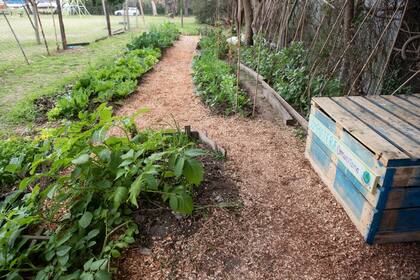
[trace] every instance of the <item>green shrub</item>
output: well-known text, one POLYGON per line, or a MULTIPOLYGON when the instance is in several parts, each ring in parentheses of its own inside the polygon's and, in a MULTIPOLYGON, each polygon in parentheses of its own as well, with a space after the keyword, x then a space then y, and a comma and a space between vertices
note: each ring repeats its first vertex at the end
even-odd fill
POLYGON ((127 45, 128 51, 119 57, 98 69, 91 67, 85 72, 66 95, 58 99, 55 107, 48 112, 48 118, 51 120, 61 118, 76 118, 80 112, 91 111, 103 102, 108 102, 117 100, 123 98, 132 93, 136 89, 138 82, 138 78, 151 69, 158 61, 161 55, 161 50, 171 46, 174 40, 178 39, 180 34, 175 24, 169 23, 165 23, 157 27, 152 28, 150 32, 142 34, 127 45))
POLYGON ((180 34, 181 34, 175 24, 167 22, 157 27, 153 26, 149 32, 145 32, 141 35, 135 38, 131 43, 127 45, 128 49, 131 50, 146 48, 158 48, 162 50, 168 48, 172 46, 174 41, 179 39, 180 34))
POLYGON ((208 36, 204 37, 200 40, 200 46, 202 50, 201 55, 195 57, 193 61, 193 79, 197 89, 197 93, 207 105, 214 109, 227 115, 238 112, 245 114, 249 105, 249 99, 244 91, 237 87, 236 80, 236 76, 231 66, 220 58, 226 55, 227 45, 225 39, 220 40, 221 33, 216 31, 208 36))
POLYGON ((246 47, 241 52, 241 59, 246 65, 255 70, 258 68, 258 52, 260 52, 259 72, 276 91, 289 103, 303 115, 307 115, 309 112, 311 97, 318 96, 337 96, 341 94, 341 87, 338 79, 334 78, 327 82, 325 77, 321 74, 316 75, 310 80, 311 75, 309 67, 305 58, 306 52, 302 43, 298 42, 293 43, 288 47, 276 52, 272 50, 261 41, 258 41, 254 46, 246 47), (309 90, 306 89, 309 84, 309 90))
POLYGON ((134 118, 111 117, 113 109, 102 104, 93 114, 81 114, 80 121, 68 123, 55 129, 45 130, 39 138, 40 151, 31 166, 31 175, 20 182, 20 191, 9 196, 0 205, 0 276, 9 279, 111 279, 111 259, 119 257, 122 251, 134 242, 134 236, 138 231, 132 212, 144 201, 160 200, 168 204, 172 211, 187 215, 193 212, 192 189, 200 184, 203 178, 203 166, 195 157, 204 155, 204 151, 197 149, 196 144, 192 143, 185 134, 177 131, 138 131, 134 123, 134 118), (46 238, 31 244, 32 240, 29 236, 34 236, 40 228, 40 234, 46 238), (113 136, 108 134, 108 129, 120 129, 122 136, 113 136), (30 186, 32 191, 25 195, 30 186), (40 179, 45 183, 41 188, 40 179))
POLYGON ((77 81, 68 95, 58 100, 56 107, 51 110, 48 114, 49 119, 55 119, 61 117, 73 118, 78 116, 79 112, 82 112, 90 108, 94 108, 101 103, 124 98, 135 90, 137 86, 137 78, 147 72, 157 63, 160 56, 160 49, 139 49, 130 51, 99 69, 91 68, 77 81))

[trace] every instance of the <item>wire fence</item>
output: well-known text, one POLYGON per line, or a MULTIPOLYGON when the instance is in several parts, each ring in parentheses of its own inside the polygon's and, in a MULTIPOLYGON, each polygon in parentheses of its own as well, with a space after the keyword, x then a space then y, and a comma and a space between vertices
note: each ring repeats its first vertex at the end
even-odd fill
MULTIPOLYGON (((62 45, 57 14, 52 13, 39 15, 39 20, 37 21, 33 14, 26 13, 23 9, 19 11, 0 13, 0 73, 7 71, 11 71, 27 63, 31 63, 38 58, 44 56, 55 53, 58 49, 62 49, 62 45)), ((67 42, 72 48, 75 45, 91 43, 97 40, 106 38, 108 34, 106 21, 102 7, 98 7, 97 12, 103 15, 63 15, 63 20, 67 42)), ((127 20, 125 16, 119 16, 111 15, 110 20, 112 32, 123 32, 126 26, 127 20)), ((132 15, 128 17, 131 31, 137 31, 145 28, 139 15, 132 15)), ((110 11, 113 13, 122 7, 111 7, 110 11)))

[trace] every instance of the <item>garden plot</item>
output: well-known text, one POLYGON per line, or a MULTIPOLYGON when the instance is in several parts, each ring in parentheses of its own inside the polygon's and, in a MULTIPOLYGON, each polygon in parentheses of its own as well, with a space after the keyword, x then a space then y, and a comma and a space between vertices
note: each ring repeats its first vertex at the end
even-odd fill
POLYGON ((191 234, 177 235, 171 232, 154 241, 147 254, 142 254, 141 245, 126 252, 120 266, 122 273, 118 275, 120 279, 267 279, 336 278, 338 274, 344 279, 357 279, 372 276, 379 279, 399 279, 404 276, 415 278, 419 275, 418 260, 420 256, 420 249, 417 244, 393 244, 373 247, 365 245, 345 213, 325 187, 304 158, 304 143, 295 137, 296 130, 282 125, 280 119, 268 120, 257 114, 255 120, 239 116, 224 117, 209 109, 195 93, 195 88, 191 76, 191 65, 198 37, 183 37, 166 54, 154 71, 145 77, 137 93, 129 97, 124 105, 118 111, 118 115, 126 115, 140 108, 146 107, 150 110, 135 120, 140 127, 164 128, 172 125, 174 118, 181 127, 188 125, 205 132, 228 151, 228 159, 225 165, 225 174, 233 180, 239 188, 239 196, 244 203, 244 207, 234 211, 219 207, 211 208, 206 218, 195 221, 194 216, 184 222, 194 229, 191 234), (382 266, 379 271, 372 263, 382 266))

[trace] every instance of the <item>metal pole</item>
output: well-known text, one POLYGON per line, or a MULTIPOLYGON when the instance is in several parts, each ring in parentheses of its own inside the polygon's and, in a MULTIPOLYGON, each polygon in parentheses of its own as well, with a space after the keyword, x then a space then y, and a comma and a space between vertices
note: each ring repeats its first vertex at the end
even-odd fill
POLYGON ((12 33, 13 34, 16 41, 26 61, 28 65, 30 64, 28 59, 18 39, 8 19, 5 13, 3 13, 3 15, 12 33))

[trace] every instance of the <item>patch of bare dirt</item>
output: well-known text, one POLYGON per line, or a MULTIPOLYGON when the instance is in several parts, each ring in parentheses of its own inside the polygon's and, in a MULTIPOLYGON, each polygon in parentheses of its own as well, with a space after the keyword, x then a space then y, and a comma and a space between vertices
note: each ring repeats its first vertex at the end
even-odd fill
POLYGON ((224 170, 239 188, 239 194, 245 205, 240 212, 219 208, 212 209, 198 222, 190 220, 194 229, 190 234, 173 236, 168 235, 150 244, 152 250, 144 256, 140 246, 127 252, 121 261, 119 279, 420 279, 420 243, 378 245, 372 246, 366 245, 348 217, 315 173, 304 156, 304 143, 296 138, 294 129, 282 125, 280 119, 260 117, 249 119, 236 116, 227 118, 212 114, 195 95, 191 75, 191 62, 198 37, 183 37, 166 54, 154 71, 145 77, 136 94, 132 95, 118 111, 119 115, 129 115, 141 108, 150 108, 149 112, 140 116, 136 121, 140 127, 162 128, 173 125, 173 118, 182 126, 191 124, 193 129, 204 131, 219 144, 228 150, 228 159, 224 170))

